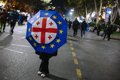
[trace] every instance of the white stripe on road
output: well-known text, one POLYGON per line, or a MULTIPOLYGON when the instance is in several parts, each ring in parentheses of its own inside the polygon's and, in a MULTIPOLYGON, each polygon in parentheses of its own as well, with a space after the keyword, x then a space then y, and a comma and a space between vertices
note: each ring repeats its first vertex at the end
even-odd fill
POLYGON ((7 48, 4 48, 4 46, 0 46, 1 49, 5 49, 6 50, 18 53, 23 54, 23 52, 18 51, 7 48))
POLYGON ((14 46, 25 47, 29 47, 31 46, 24 45, 12 44, 10 44, 14 46))
POLYGON ((4 40, 7 36, 10 36, 3 33, 0 37, 0 41, 4 40))
POLYGON ((3 49, 7 50, 18 53, 23 54, 23 52, 18 51, 6 48, 3 49))

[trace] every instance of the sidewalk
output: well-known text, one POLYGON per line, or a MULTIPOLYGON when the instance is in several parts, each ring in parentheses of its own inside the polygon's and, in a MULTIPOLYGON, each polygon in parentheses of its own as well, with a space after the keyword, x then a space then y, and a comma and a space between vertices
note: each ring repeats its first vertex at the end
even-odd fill
MULTIPOLYGON (((111 39, 120 40, 120 35, 112 34, 111 37, 111 39)), ((97 33, 95 32, 90 32, 96 34, 97 36, 97 33)), ((101 30, 100 34, 103 33, 101 30)))
POLYGON ((120 40, 120 35, 112 34, 111 37, 113 39, 115 39, 120 40))

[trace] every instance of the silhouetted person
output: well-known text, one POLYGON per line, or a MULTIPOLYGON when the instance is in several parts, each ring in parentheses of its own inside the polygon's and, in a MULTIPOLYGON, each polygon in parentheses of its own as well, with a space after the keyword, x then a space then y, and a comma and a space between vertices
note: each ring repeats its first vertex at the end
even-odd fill
POLYGON ((69 20, 68 22, 69 28, 70 29, 71 29, 72 23, 73 22, 69 20))
POLYGON ((106 38, 106 35, 109 42, 110 38, 110 37, 113 32, 112 26, 108 23, 106 26, 105 31, 104 29, 104 33, 103 40, 106 38))
POLYGON ((1 26, 1 33, 2 31, 5 32, 5 30, 7 19, 7 15, 8 15, 6 11, 4 9, 3 11, 0 15, 1 20, 0 18, 1 26))
POLYGON ((9 17, 10 17, 10 29, 11 27, 10 34, 12 35, 14 31, 13 31, 15 26, 18 19, 19 14, 15 11, 12 11, 9 17))
POLYGON ((85 20, 81 23, 81 37, 85 36, 85 32, 87 28, 87 24, 85 20))
POLYGON ((100 22, 97 28, 97 34, 99 37, 101 29, 102 25, 100 22))
POLYGON ((40 60, 41 58, 41 63, 39 68, 38 75, 41 75, 41 77, 45 77, 49 75, 49 61, 51 57, 56 56, 57 56, 57 51, 51 54, 42 52, 36 52, 37 55, 38 53, 40 60))
POLYGON ((80 23, 78 22, 77 17, 73 22, 73 27, 72 25, 73 29, 73 36, 76 36, 77 34, 80 23))

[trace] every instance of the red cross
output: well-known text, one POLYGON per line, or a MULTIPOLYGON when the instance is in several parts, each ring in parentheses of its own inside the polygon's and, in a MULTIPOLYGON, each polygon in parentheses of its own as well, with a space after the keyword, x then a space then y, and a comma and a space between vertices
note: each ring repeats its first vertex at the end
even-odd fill
POLYGON ((35 24, 39 25, 41 23, 39 21, 35 24))
POLYGON ((38 37, 37 33, 35 36, 36 40, 38 37))
POLYGON ((42 23, 42 28, 34 27, 32 28, 32 32, 41 32, 41 36, 40 40, 41 38, 41 43, 44 44, 45 42, 45 34, 46 32, 53 33, 57 33, 57 29, 53 28, 46 28, 47 18, 43 18, 42 23))
POLYGON ((53 37, 51 35, 48 36, 49 40, 53 37))
POLYGON ((53 24, 52 22, 49 23, 51 27, 53 24))

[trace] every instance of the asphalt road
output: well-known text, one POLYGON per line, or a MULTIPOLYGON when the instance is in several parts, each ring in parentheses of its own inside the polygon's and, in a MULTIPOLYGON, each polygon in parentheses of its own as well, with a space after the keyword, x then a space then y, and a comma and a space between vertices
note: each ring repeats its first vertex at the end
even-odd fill
POLYGON ((69 31, 68 35, 68 39, 67 44, 66 44, 59 49, 58 54, 56 57, 51 58, 49 67, 50 69, 50 77, 46 78, 42 78, 39 76, 37 74, 38 69, 41 61, 39 59, 38 54, 37 56, 34 52, 34 50, 26 40, 25 38, 26 26, 16 26, 15 29, 13 36, 9 35, 9 27, 6 27, 6 32, 1 34, 0 35, 0 80, 120 80, 120 75, 119 77, 120 71, 119 73, 120 69, 120 41, 118 40, 112 40, 108 41, 106 40, 102 40, 102 38, 95 35, 95 34, 88 32, 85 37, 86 38, 80 38, 80 32, 79 35, 76 37, 72 37, 72 31, 69 31))

